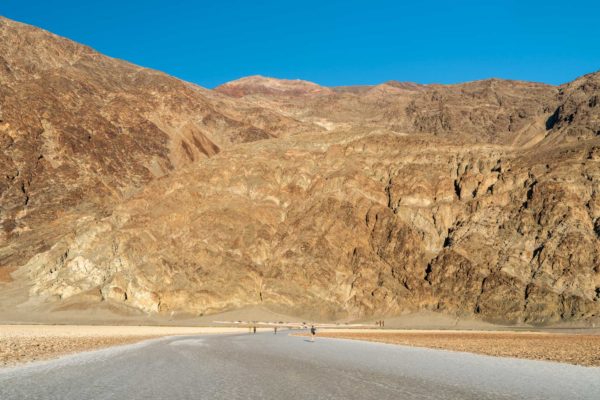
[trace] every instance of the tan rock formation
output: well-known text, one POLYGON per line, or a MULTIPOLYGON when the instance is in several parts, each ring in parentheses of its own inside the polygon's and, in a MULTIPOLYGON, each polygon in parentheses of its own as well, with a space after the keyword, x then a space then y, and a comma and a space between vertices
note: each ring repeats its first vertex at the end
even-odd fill
POLYGON ((371 87, 329 89, 305 82, 252 77, 221 86, 217 93, 110 58, 38 29, 2 19, 0 23, 0 109, 1 167, 7 172, 0 183, 1 219, 0 270, 16 269, 6 287, 25 284, 36 306, 50 311, 77 304, 79 308, 107 304, 117 309, 163 314, 178 312, 199 315, 258 304, 286 314, 332 319, 390 315, 422 310, 478 317, 489 321, 540 324, 567 321, 595 322, 600 316, 600 142, 597 132, 600 115, 598 73, 560 87, 495 79, 456 85, 422 85, 393 82, 371 87))

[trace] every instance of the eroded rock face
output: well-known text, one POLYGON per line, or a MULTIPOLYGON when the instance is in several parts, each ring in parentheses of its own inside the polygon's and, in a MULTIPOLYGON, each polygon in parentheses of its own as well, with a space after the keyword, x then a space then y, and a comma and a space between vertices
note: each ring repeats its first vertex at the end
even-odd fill
POLYGON ((560 88, 559 97, 560 105, 549 119, 547 123, 549 128, 561 130, 566 139, 571 141, 576 140, 588 139, 592 137, 600 136, 600 74, 596 73, 594 74, 589 74, 563 86, 560 88))
MULTIPOLYGON (((311 96, 301 95, 296 96, 284 95, 281 91, 265 90, 262 80, 251 86, 243 79, 219 86, 215 90, 234 97, 243 92, 247 100, 284 113, 304 122, 316 124, 329 130, 342 128, 379 129, 391 130, 400 133, 429 133, 444 136, 467 138, 471 141, 488 142, 503 144, 530 145, 543 139, 548 131, 547 124, 558 105, 557 97, 558 89, 549 85, 525 82, 492 79, 455 85, 423 85, 394 81, 370 87, 350 87, 338 88, 334 91, 313 91, 311 96)), ((280 81, 282 85, 290 81, 280 81)))
POLYGON ((407 311, 430 310, 456 315, 474 315, 490 321, 542 324, 563 321, 595 321, 600 315, 600 137, 594 134, 599 115, 594 98, 600 94, 595 73, 558 88, 540 84, 493 80, 446 86, 391 82, 371 87, 329 89, 307 82, 254 77, 222 86, 217 93, 101 55, 89 49, 37 29, 0 18, 0 165, 6 173, 0 179, 0 268, 19 268, 15 277, 30 284, 29 294, 54 309, 68 303, 90 308, 100 303, 151 313, 183 312, 197 315, 258 304, 293 315, 330 319, 396 315, 407 311))
MULTIPOLYGON (((70 266, 88 260, 99 270, 90 277, 115 270, 99 287, 106 298, 130 303, 147 311, 208 313, 249 304, 261 304, 299 314, 333 318, 387 314, 426 309, 458 314, 473 314, 498 322, 544 323, 592 318, 600 311, 598 299, 600 243, 593 227, 600 214, 597 192, 600 170, 597 161, 586 161, 584 147, 577 153, 550 149, 544 156, 531 152, 515 154, 502 147, 485 145, 458 146, 430 137, 400 137, 393 134, 351 135, 339 132, 324 139, 315 136, 257 143, 243 149, 230 149, 209 160, 151 184, 135 198, 119 207, 114 215, 81 230, 87 233, 99 224, 109 224, 111 231, 63 246, 72 254, 52 281, 65 283, 76 275, 70 266), (547 157, 553 158, 553 166, 546 166, 547 157)), ((48 283, 40 292, 56 294, 66 289, 48 283)), ((92 277, 88 283, 75 282, 76 288, 98 284, 92 277)), ((46 265, 57 265, 50 257, 46 265)))

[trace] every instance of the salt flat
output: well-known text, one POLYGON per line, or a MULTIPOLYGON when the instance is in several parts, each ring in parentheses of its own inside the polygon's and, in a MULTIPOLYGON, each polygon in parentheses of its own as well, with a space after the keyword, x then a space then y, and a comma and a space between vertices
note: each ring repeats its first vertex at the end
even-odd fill
POLYGON ((502 399, 600 399, 600 369, 541 361, 523 360, 367 342, 319 338, 313 344, 303 337, 288 336, 286 331, 275 335, 268 333, 169 337, 131 345, 68 356, 57 360, 35 363, 18 367, 0 369, 0 396, 3 400, 18 399, 110 399, 115 398, 138 399, 276 399, 502 399))

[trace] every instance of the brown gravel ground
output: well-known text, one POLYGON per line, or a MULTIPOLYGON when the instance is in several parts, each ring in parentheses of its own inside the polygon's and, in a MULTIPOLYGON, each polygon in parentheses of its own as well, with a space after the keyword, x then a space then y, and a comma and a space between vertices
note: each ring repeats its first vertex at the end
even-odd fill
POLYGON ((63 355, 113 346, 133 343, 149 339, 166 336, 247 332, 247 328, 209 327, 170 327, 148 326, 96 326, 74 325, 0 325, 0 368, 22 363, 53 358, 63 355))
POLYGON ((61 355, 96 349, 125 344, 133 343, 151 338, 156 336, 141 336, 107 337, 88 336, 76 337, 64 337, 43 336, 39 337, 24 337, 0 338, 0 367, 13 365, 21 363, 54 358, 61 355))
POLYGON ((13 281, 11 274, 14 270, 14 268, 2 267, 0 267, 0 283, 8 283, 13 281))
POLYGON ((382 342, 387 343, 475 353, 496 356, 521 358, 553 361, 588 366, 600 367, 600 335, 546 333, 530 332, 447 332, 441 331, 369 332, 335 332, 327 331, 318 333, 317 337, 324 337, 382 342))

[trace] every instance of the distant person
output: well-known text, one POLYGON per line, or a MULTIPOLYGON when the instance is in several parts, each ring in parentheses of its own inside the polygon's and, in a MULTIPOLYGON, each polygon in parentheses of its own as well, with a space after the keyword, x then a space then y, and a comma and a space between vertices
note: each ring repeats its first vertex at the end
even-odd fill
POLYGON ((256 326, 253 326, 253 334, 256 334, 256 326))
POLYGON ((312 325, 310 330, 311 336, 311 342, 315 342, 314 341, 316 334, 316 329, 314 325, 312 325))
POLYGON ((274 333, 276 336, 277 332, 278 327, 276 325, 274 328, 274 333))

